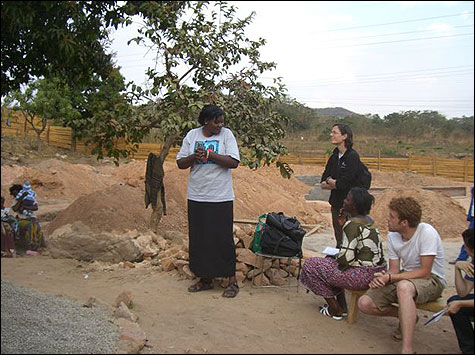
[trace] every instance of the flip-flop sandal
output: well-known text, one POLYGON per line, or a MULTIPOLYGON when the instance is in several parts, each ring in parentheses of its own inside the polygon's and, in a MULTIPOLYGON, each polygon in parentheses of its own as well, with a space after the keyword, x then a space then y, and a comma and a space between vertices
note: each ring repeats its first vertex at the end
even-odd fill
POLYGON ((200 280, 196 283, 190 286, 188 289, 189 292, 196 292, 203 291, 211 289, 213 289, 213 285, 212 283, 204 282, 200 280))
MULTIPOLYGON (((326 307, 327 309, 329 307, 328 304, 324 304, 323 306, 319 306, 319 309, 322 309, 322 307, 326 307)), ((348 313, 344 311, 341 316, 343 317, 347 317, 348 315, 348 313)))
POLYGON ((397 329, 392 332, 392 339, 397 342, 398 342, 402 341, 402 334, 400 328, 398 327, 397 329))
MULTIPOLYGON (((393 331, 392 335, 392 339, 395 341, 399 342, 402 341, 402 334, 400 326, 400 322, 397 329, 393 331)), ((418 323, 419 319, 418 315, 416 319, 416 324, 418 323)))
POLYGON ((222 295, 222 297, 229 298, 234 298, 239 292, 239 287, 237 283, 238 282, 233 282, 228 285, 228 286, 224 291, 222 295))
POLYGON ((343 317, 341 316, 331 315, 329 311, 328 305, 326 303, 325 305, 320 307, 320 313, 321 313, 326 316, 330 317, 335 320, 339 321, 343 319, 343 317))

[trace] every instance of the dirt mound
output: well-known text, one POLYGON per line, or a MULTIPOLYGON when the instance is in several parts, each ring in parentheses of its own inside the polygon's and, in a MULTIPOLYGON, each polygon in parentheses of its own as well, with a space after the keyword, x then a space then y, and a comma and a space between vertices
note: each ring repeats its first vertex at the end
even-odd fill
POLYGON ((468 183, 454 181, 441 177, 437 177, 418 174, 412 171, 400 172, 393 171, 391 172, 381 172, 371 168, 372 178, 372 187, 404 187, 409 186, 413 187, 426 186, 466 186, 468 183))
POLYGON ((389 202, 394 198, 399 197, 413 197, 422 206, 422 221, 431 224, 439 233, 442 239, 461 238, 461 233, 467 228, 466 213, 463 207, 449 197, 436 192, 421 189, 391 188, 376 196, 375 199, 375 205, 371 211, 371 215, 379 227, 382 234, 385 237, 387 233, 387 219, 389 202))
MULTIPOLYGON (((76 164, 56 159, 48 159, 33 164, 30 166, 21 166, 17 165, 9 166, 2 166, 1 176, 2 178, 2 195, 7 191, 9 186, 13 184, 23 184, 24 181, 29 180, 37 194, 39 200, 54 199, 74 200, 95 191, 103 189, 113 184, 119 182, 115 179, 111 179, 112 175, 101 174, 97 168, 87 164, 76 164)), ((9 195, 6 192, 5 196, 9 195)))
MULTIPOLYGON (((114 230, 121 233, 134 229, 143 230, 148 228, 152 208, 145 209, 144 200, 144 185, 146 162, 142 160, 125 161, 118 167, 105 161, 102 165, 76 164, 60 159, 46 159, 26 166, 12 165, 3 165, 1 170, 2 184, 2 196, 6 197, 7 207, 12 202, 7 189, 14 183, 22 183, 29 179, 37 192, 41 210, 51 201, 57 200, 63 204, 72 203, 70 207, 58 216, 45 229, 48 233, 62 225, 81 220, 93 230, 110 232, 114 230)), ((287 180, 281 177, 278 169, 266 167, 254 171, 242 166, 233 171, 233 180, 235 193, 234 212, 235 219, 245 219, 256 220, 259 215, 272 211, 283 212, 288 215, 297 217, 301 223, 310 224, 320 223, 329 227, 328 220, 322 213, 328 214, 330 209, 327 203, 318 204, 306 202, 304 197, 312 188, 293 177, 287 180)), ((422 176, 408 172, 382 172, 374 171, 373 176, 374 186, 385 186, 399 188, 403 186, 414 186, 415 190, 394 190, 399 192, 387 191, 376 197, 376 204, 372 214, 384 232, 386 227, 387 204, 391 198, 400 194, 418 196, 424 211, 424 220, 435 225, 443 238, 458 238, 465 225, 465 212, 457 203, 442 194, 416 189, 421 186, 434 185, 466 185, 440 178, 422 176)), ((188 233, 186 202, 186 190, 189 171, 177 169, 175 161, 167 161, 164 166, 168 215, 163 217, 157 233, 173 230, 188 233)), ((296 175, 321 174, 323 167, 294 166, 296 175)))
POLYGON ((137 188, 130 186, 117 184, 100 191, 79 198, 66 209, 58 214, 58 216, 50 223, 45 228, 46 233, 50 234, 56 229, 64 225, 80 221, 96 232, 110 232, 114 231, 120 233, 124 231, 136 229, 140 231, 147 230, 147 217, 144 211, 143 200, 143 196, 137 188))
MULTIPOLYGON (((122 233, 126 231, 136 229, 142 231, 149 229, 151 207, 145 210, 144 199, 144 188, 145 162, 136 161, 117 168, 109 167, 96 174, 97 178, 104 176, 110 176, 109 183, 120 181, 122 182, 101 190, 96 189, 106 183, 100 180, 92 181, 86 176, 77 176, 82 181, 76 185, 83 194, 89 189, 95 192, 77 199, 64 211, 59 214, 45 229, 48 234, 61 226, 79 220, 95 231, 114 231, 122 233), (95 183, 94 188, 88 186, 95 183)), ((233 172, 234 186, 236 196, 234 212, 235 218, 256 220, 260 214, 272 211, 283 212, 292 216, 296 216, 303 223, 315 224, 320 223, 325 224, 325 218, 321 215, 316 206, 306 204, 303 195, 308 192, 308 186, 293 178, 289 180, 282 178, 276 169, 266 168, 257 171, 253 171, 245 167, 240 167, 233 172)), ((189 174, 188 170, 179 170, 173 162, 165 162, 165 179, 167 210, 168 214, 162 218, 158 232, 164 232, 168 230, 176 230, 184 233, 188 232, 186 205, 186 182, 189 174)))

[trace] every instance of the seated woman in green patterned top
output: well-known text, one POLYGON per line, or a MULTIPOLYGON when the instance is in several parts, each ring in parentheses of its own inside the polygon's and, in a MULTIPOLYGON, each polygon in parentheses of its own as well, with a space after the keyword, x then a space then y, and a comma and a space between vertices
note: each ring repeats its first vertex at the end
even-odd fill
POLYGON ((384 258, 380 233, 369 214, 375 198, 364 188, 354 187, 349 192, 344 201, 343 211, 350 217, 347 221, 343 221, 343 241, 337 257, 328 256, 323 258, 316 257, 307 259, 304 264, 300 280, 307 289, 325 298, 327 304, 320 307, 320 313, 339 321, 348 312, 344 293, 344 289, 357 290, 364 290, 369 288, 368 284, 373 278, 374 273, 379 272, 386 269, 386 262, 384 258))

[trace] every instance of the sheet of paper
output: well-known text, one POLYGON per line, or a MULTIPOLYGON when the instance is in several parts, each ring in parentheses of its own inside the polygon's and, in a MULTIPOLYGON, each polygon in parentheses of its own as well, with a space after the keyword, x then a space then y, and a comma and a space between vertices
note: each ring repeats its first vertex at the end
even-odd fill
POLYGON ((432 323, 434 323, 438 321, 448 310, 448 307, 445 307, 445 308, 438 312, 433 314, 431 318, 423 324, 426 326, 432 323))
POLYGON ((330 256, 334 256, 338 254, 340 250, 341 249, 331 247, 327 247, 323 250, 323 254, 330 255, 330 256))

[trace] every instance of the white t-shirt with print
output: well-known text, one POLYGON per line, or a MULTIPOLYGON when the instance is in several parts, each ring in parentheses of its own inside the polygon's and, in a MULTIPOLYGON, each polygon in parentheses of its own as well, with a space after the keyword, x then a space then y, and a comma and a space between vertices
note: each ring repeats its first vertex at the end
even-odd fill
POLYGON ((444 265, 444 251, 441 239, 439 233, 429 224, 420 222, 415 232, 410 241, 403 241, 401 234, 397 232, 389 232, 387 242, 388 259, 393 260, 400 259, 400 266, 403 271, 412 271, 420 268, 420 256, 428 256, 433 255, 435 256, 431 272, 439 277, 445 286, 447 284, 444 265))
MULTIPOLYGON (((199 202, 222 202, 234 200, 234 195, 231 169, 223 167, 211 161, 204 163, 194 163, 191 169, 188 181, 187 195, 187 199, 199 202)), ((176 160, 184 158, 194 153, 195 148, 198 144, 202 144, 205 150, 210 150, 221 155, 226 155, 240 161, 239 151, 236 140, 231 130, 223 127, 218 135, 207 137, 203 136, 203 126, 189 131, 184 139, 180 150, 177 155, 176 160)))

